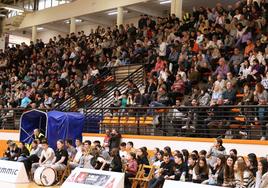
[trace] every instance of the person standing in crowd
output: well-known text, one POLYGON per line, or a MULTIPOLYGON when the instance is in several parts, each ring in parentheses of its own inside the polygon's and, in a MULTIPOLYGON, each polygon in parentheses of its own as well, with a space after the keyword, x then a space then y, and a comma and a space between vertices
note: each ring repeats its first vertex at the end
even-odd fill
POLYGON ((212 167, 214 167, 215 162, 216 164, 217 158, 220 154, 225 155, 226 155, 226 151, 224 145, 223 147, 223 142, 221 138, 218 138, 214 141, 216 141, 212 147, 210 149, 207 154, 207 158, 209 159, 209 165, 212 167))
POLYGON ((110 143, 109 148, 110 146, 110 151, 114 148, 119 148, 121 138, 121 134, 116 131, 118 130, 113 129, 110 136, 111 136, 110 139, 110 143))

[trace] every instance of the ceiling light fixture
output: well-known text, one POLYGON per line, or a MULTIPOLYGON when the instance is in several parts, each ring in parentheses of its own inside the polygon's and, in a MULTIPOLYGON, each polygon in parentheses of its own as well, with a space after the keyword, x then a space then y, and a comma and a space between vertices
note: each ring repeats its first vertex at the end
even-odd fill
MULTIPOLYGON (((117 15, 119 13, 116 11, 110 11, 112 12, 108 12, 107 15, 111 16, 112 15, 117 15)), ((128 10, 124 10, 123 13, 128 13, 128 10)))
POLYGON ((38 32, 39 31, 45 29, 42 27, 37 27, 38 32))
POLYGON ((171 3, 171 0, 167 0, 165 1, 161 1, 160 4, 166 4, 171 3))
MULTIPOLYGON (((80 23, 84 21, 81 19, 75 19, 76 24, 77 23, 80 23)), ((64 23, 69 24, 70 24, 70 20, 65 20, 64 23)))

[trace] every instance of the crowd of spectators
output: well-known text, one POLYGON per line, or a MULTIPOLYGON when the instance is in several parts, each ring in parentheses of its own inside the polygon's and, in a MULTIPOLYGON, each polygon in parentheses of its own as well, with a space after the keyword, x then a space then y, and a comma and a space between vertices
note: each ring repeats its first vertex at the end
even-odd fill
MULTIPOLYGON (((267 40, 267 4, 265 0, 255 1, 240 0, 236 4, 225 7, 218 3, 213 9, 201 7, 197 9, 194 8, 192 13, 186 13, 181 21, 174 15, 167 17, 154 17, 143 15, 138 22, 138 28, 133 24, 129 24, 105 28, 100 26, 87 35, 82 31, 75 34, 73 33, 64 37, 60 36, 51 38, 45 45, 40 38, 34 43, 17 45, 0 52, 1 66, 0 75, 0 92, 1 98, 0 107, 15 107, 50 108, 63 101, 80 88, 87 84, 109 67, 134 63, 148 63, 147 70, 150 74, 145 90, 146 98, 137 102, 153 106, 175 104, 176 98, 180 97, 184 100, 183 96, 192 92, 192 88, 203 89, 210 91, 210 96, 204 101, 202 95, 198 97, 198 103, 203 105, 224 104, 236 104, 236 92, 242 92, 242 86, 246 84, 250 86, 250 91, 256 83, 261 83, 265 90, 268 89, 266 72, 268 55, 267 40)), ((257 95, 242 102, 251 103, 267 103, 267 93, 263 91, 261 100, 257 95)), ((128 94, 134 96, 133 92, 128 94)))
POLYGON ((191 151, 190 149, 174 150, 168 146, 164 147, 162 151, 156 147, 152 152, 148 151, 146 147, 134 148, 133 141, 121 142, 121 135, 115 130, 107 130, 102 144, 98 139, 93 142, 87 140, 82 143, 79 139, 76 139, 74 148, 71 140, 58 140, 56 150, 51 149, 42 135, 36 129, 34 135, 35 139, 32 143, 31 151, 29 152, 24 143, 20 143, 18 147, 14 141, 8 141, 8 147, 2 160, 18 161, 23 162, 29 174, 34 173, 39 166, 50 166, 56 170, 64 170, 67 166, 67 159, 71 170, 77 167, 102 170, 125 173, 125 188, 130 188, 132 183, 131 178, 135 177, 140 168, 139 165, 149 165, 153 167, 153 172, 146 171, 138 173, 152 174, 148 188, 162 187, 165 180, 172 180, 226 187, 239 188, 266 188, 268 185, 268 157, 257 156, 253 153, 250 153, 246 156, 239 156, 238 150, 234 149, 227 151, 221 138, 216 138, 214 143, 209 150, 191 151))

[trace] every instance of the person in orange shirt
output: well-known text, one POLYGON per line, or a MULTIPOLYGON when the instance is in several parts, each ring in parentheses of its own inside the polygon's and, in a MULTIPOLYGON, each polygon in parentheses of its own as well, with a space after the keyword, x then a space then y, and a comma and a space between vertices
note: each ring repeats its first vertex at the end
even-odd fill
POLYGON ((247 46, 245 47, 244 56, 249 56, 250 55, 250 51, 251 52, 254 50, 255 46, 251 39, 247 40, 247 46))

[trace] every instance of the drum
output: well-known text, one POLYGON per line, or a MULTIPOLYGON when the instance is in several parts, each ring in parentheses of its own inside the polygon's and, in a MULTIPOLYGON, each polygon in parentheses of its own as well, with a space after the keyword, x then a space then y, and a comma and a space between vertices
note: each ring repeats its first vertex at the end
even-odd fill
POLYGON ((37 168, 37 169, 34 174, 34 180, 36 184, 44 186, 50 186, 54 184, 56 180, 56 173, 54 169, 49 167, 41 167, 37 168))

